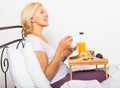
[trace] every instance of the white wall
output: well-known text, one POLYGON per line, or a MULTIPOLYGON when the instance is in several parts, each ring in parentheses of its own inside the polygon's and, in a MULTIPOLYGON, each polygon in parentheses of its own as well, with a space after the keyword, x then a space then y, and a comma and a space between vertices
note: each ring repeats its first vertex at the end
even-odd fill
MULTIPOLYGON (((110 63, 118 63, 119 58, 119 53, 120 47, 118 46, 120 42, 118 39, 120 26, 119 27, 120 21, 120 1, 118 0, 58 0, 45 0, 18 0, 20 1, 12 0, 13 1, 7 0, 1 0, 0 7, 0 26, 13 25, 20 24, 20 14, 21 10, 24 6, 26 4, 31 1, 41 1, 47 10, 49 15, 49 23, 50 25, 46 28, 45 33, 47 36, 47 37, 54 46, 58 44, 59 39, 68 34, 73 35, 75 43, 76 42, 77 42, 79 38, 77 37, 79 37, 78 33, 81 31, 84 31, 86 35, 87 48, 89 49, 93 49, 97 52, 95 53, 99 52, 103 54, 104 56, 109 58, 110 59, 110 63), (51 35, 51 39, 50 37, 51 35)), ((10 35, 13 36, 14 38, 14 35, 10 35)), ((3 35, 5 34, 3 33, 2 33, 3 35)))
MULTIPOLYGON (((96 54, 97 53, 99 52, 102 53, 105 57, 109 58, 109 63, 112 64, 116 64, 120 63, 119 60, 120 53, 119 55, 120 46, 119 48, 120 43, 119 36, 120 38, 119 32, 120 34, 120 1, 118 0, 0 0, 0 26, 15 25, 20 24, 20 13, 25 4, 26 4, 31 1, 38 1, 42 2, 44 6, 47 10, 49 15, 49 23, 50 25, 44 30, 45 35, 51 44, 56 47, 58 43, 59 40, 64 36, 69 34, 73 36, 75 42, 79 42, 78 41, 80 38, 78 34, 80 31, 84 31, 85 33, 86 40, 88 49, 94 49, 96 54)), ((10 37, 6 36, 6 38, 5 36, 9 34, 9 32, 6 34, 3 33, 5 32, 0 32, 0 36, 4 36, 5 38, 1 37, 0 38, 0 44, 5 42, 4 39, 7 38, 9 40, 10 37)), ((10 35, 12 38, 16 38, 15 33, 13 33, 10 35)))

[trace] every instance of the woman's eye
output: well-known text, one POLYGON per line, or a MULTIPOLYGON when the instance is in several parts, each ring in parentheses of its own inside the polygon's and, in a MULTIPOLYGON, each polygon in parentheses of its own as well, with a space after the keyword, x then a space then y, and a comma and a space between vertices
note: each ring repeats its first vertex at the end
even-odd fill
POLYGON ((43 11, 40 11, 40 13, 43 13, 43 11))

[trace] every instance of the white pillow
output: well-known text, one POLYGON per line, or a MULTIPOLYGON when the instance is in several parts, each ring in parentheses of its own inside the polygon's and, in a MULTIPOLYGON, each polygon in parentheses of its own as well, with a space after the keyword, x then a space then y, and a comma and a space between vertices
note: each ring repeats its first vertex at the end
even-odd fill
POLYGON ((27 68, 26 67, 26 63, 25 63, 23 55, 22 50, 20 50, 13 48, 8 48, 8 54, 9 66, 11 75, 14 83, 17 88, 35 88, 35 86, 29 73, 28 72, 27 68))
POLYGON ((37 87, 38 88, 51 88, 50 83, 44 74, 41 67, 35 54, 33 50, 32 51, 32 47, 30 43, 26 42, 25 45, 24 49, 23 50, 26 63, 30 74, 37 87))

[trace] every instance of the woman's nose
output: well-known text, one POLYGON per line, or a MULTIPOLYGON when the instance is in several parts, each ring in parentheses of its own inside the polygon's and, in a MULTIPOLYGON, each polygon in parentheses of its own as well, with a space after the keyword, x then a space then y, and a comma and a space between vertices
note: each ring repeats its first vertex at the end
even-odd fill
POLYGON ((45 11, 45 16, 48 17, 48 13, 46 12, 45 11))

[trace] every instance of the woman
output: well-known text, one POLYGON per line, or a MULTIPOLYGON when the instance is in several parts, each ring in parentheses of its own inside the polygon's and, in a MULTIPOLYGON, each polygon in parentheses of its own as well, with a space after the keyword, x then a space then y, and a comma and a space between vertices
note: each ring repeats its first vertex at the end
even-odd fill
MULTIPOLYGON (((21 23, 23 28, 24 34, 26 38, 26 41, 30 42, 36 55, 44 73, 49 81, 50 81, 52 86, 56 88, 58 88, 65 82, 69 80, 69 69, 64 62, 69 55, 73 53, 72 52, 76 50, 76 47, 73 48, 71 45, 71 44, 73 40, 72 36, 65 36, 65 37, 61 39, 56 50, 51 47, 48 42, 42 34, 43 28, 48 26, 48 15, 45 9, 41 3, 37 2, 32 2, 25 6, 23 10, 22 9, 21 18, 21 23)), ((79 74, 73 73, 73 75, 77 75, 79 74)), ((76 76, 76 79, 78 79, 80 78, 76 76)))

